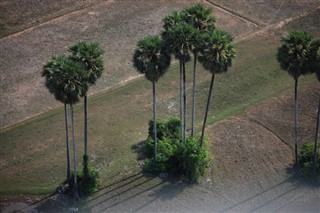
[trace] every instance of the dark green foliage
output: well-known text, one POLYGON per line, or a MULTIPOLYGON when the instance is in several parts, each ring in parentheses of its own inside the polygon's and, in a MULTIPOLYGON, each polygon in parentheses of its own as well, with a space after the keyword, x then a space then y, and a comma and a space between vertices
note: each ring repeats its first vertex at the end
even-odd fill
POLYGON ((196 138, 188 137, 187 140, 185 151, 185 165, 186 175, 189 180, 193 182, 198 180, 200 177, 204 176, 205 172, 208 167, 210 159, 207 153, 206 146, 206 141, 204 142, 204 146, 200 147, 199 139, 194 139, 196 138))
POLYGON ((83 194, 88 195, 98 190, 100 183, 99 174, 97 170, 93 167, 89 167, 88 162, 88 156, 84 155, 83 158, 83 171, 82 175, 80 179, 79 186, 79 192, 83 194))
POLYGON ((198 180, 202 176, 204 175, 207 168, 209 164, 209 157, 208 153, 207 146, 200 147, 200 143, 198 138, 188 137, 186 145, 184 145, 179 135, 179 127, 180 123, 179 119, 175 117, 172 117, 165 121, 157 121, 157 126, 159 126, 157 141, 157 162, 156 167, 153 163, 153 149, 154 145, 153 138, 153 123, 152 119, 149 123, 149 136, 146 142, 145 151, 148 158, 146 162, 145 170, 153 173, 168 172, 172 174, 179 175, 183 175, 189 180, 193 182, 198 180))
POLYGON ((78 102, 81 98, 81 97, 85 95, 88 89, 88 84, 84 81, 87 75, 85 71, 83 66, 79 63, 78 63, 71 59, 61 55, 52 57, 51 61, 50 61, 43 66, 42 76, 45 77, 45 84, 48 89, 50 93, 54 94, 55 98, 63 103, 68 104, 74 104, 78 102))
POLYGON ((280 65, 281 69, 286 71, 295 79, 299 78, 299 76, 307 74, 311 71, 308 70, 309 66, 310 49, 312 41, 312 37, 309 33, 301 31, 293 31, 288 34, 282 37, 282 45, 278 48, 277 59, 280 65))
MULTIPOLYGON (((302 174, 302 175, 307 176, 312 176, 313 159, 314 155, 314 144, 312 143, 304 143, 304 144, 299 153, 299 161, 302 174)), ((318 172, 320 169, 320 159, 318 156, 317 160, 317 164, 316 164, 318 172)), ((318 146, 317 149, 317 155, 320 156, 320 146, 318 146)), ((319 172, 318 175, 319 177, 319 172)))
POLYGON ((204 68, 212 73, 221 73, 226 72, 231 65, 233 60, 235 57, 235 53, 232 36, 228 33, 217 29, 206 33, 202 37, 202 43, 203 47, 198 58, 202 64, 204 68))
POLYGON ((88 83, 93 84, 95 83, 98 78, 100 78, 104 70, 103 59, 102 57, 104 52, 102 48, 100 47, 98 43, 94 42, 92 42, 88 43, 84 41, 80 41, 68 49, 71 54, 72 54, 70 58, 78 62, 83 64, 83 68, 84 66, 87 73, 87 78, 85 79, 88 83))
POLYGON ((179 60, 183 63, 187 62, 191 60, 191 56, 189 50, 193 49, 192 48, 192 42, 197 32, 193 26, 185 22, 182 22, 173 28, 168 31, 167 30, 167 35, 165 39, 165 45, 175 57, 175 58, 179 60))
MULTIPOLYGON (((175 117, 171 117, 166 121, 157 121, 157 138, 161 140, 164 138, 178 138, 179 136, 179 127, 180 123, 179 118, 175 117)), ((149 137, 153 137, 154 133, 153 126, 153 120, 150 120, 149 123, 148 133, 149 137)))
POLYGON ((133 58, 133 64, 136 69, 139 73, 144 74, 146 78, 150 81, 157 81, 166 71, 169 67, 171 59, 170 55, 164 47, 161 38, 156 36, 149 36, 137 42, 137 48, 134 53, 133 58))

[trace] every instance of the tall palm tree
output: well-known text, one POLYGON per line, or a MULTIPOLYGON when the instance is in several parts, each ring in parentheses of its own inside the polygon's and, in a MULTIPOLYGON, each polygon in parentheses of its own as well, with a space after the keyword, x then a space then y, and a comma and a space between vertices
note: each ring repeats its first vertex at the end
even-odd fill
MULTIPOLYGON (((184 21, 183 20, 180 12, 176 11, 175 11, 170 14, 163 19, 163 27, 164 31, 161 34, 162 40, 164 41, 165 45, 170 52, 172 52, 172 47, 173 43, 170 41, 169 37, 169 33, 180 24, 184 21)), ((182 105, 183 107, 182 101, 183 103, 183 68, 182 63, 183 62, 179 61, 180 81, 180 117, 180 135, 182 138, 183 132, 183 109, 182 105)))
POLYGON ((235 57, 235 53, 232 36, 226 32, 222 31, 216 29, 207 33, 203 35, 202 40, 203 38, 203 48, 200 53, 199 60, 202 64, 205 69, 211 72, 212 76, 210 85, 209 92, 205 114, 202 130, 200 143, 200 147, 202 147, 204 135, 204 132, 206 124, 209 107, 213 86, 215 78, 215 74, 223 73, 228 71, 228 69, 232 64, 232 62, 235 57))
MULTIPOLYGON (((104 52, 97 42, 89 42, 81 41, 68 48, 72 55, 71 58, 83 64, 87 73, 87 78, 85 79, 90 85, 95 84, 96 80, 101 77, 104 70, 103 59, 103 54, 104 52)), ((88 157, 88 135, 87 114, 88 110, 87 97, 87 92, 84 95, 84 155, 88 157)))
POLYGON ((302 75, 308 74, 308 59, 312 40, 312 36, 306 32, 298 31, 293 31, 288 34, 282 37, 282 45, 278 48, 277 57, 277 61, 279 62, 281 69, 285 70, 288 74, 292 76, 295 82, 294 91, 295 118, 294 120, 295 126, 294 130, 295 138, 295 162, 299 172, 300 168, 299 166, 298 151, 298 99, 297 95, 298 87, 298 78, 302 75))
POLYGON ((157 161, 157 132, 156 127, 157 129, 156 122, 156 89, 155 84, 160 77, 166 72, 169 67, 171 59, 170 55, 163 47, 163 43, 160 37, 154 36, 148 36, 141 40, 137 44, 137 48, 134 53, 133 58, 133 64, 138 72, 145 75, 146 79, 152 82, 153 94, 153 113, 154 135, 154 165, 157 161))
POLYGON ((203 34, 207 32, 215 29, 215 19, 212 15, 211 17, 212 10, 211 8, 207 8, 205 7, 201 4, 195 4, 195 5, 182 11, 182 19, 187 23, 191 25, 195 28, 196 32, 194 36, 194 38, 192 42, 191 49, 192 52, 194 57, 193 80, 192 101, 192 119, 191 124, 192 122, 191 130, 191 134, 192 138, 194 136, 195 114, 195 104, 196 82, 197 60, 198 54, 201 50, 201 41, 198 39, 201 39, 201 34, 203 34))
POLYGON ((196 31, 191 25, 184 22, 182 22, 172 29, 169 30, 168 33, 166 40, 166 45, 170 46, 171 50, 171 51, 175 57, 175 58, 179 60, 182 66, 183 86, 183 121, 184 119, 183 126, 183 137, 184 145, 186 142, 186 76, 185 63, 191 60, 190 49, 191 49, 192 41, 196 33, 196 31))
MULTIPOLYGON (((64 60, 63 59, 63 56, 54 56, 52 59, 43 66, 42 77, 45 77, 45 84, 47 88, 51 94, 55 94, 56 91, 55 86, 57 82, 56 81, 56 77, 58 74, 62 74, 61 70, 60 69, 60 61, 64 60)), ((66 139, 67 159, 67 182, 70 186, 71 182, 70 161, 70 152, 68 130, 68 116, 67 103, 62 101, 61 101, 64 105, 65 119, 66 139)))
POLYGON ((80 101, 80 98, 86 93, 88 89, 88 85, 84 80, 87 74, 85 73, 84 68, 81 64, 64 56, 57 56, 52 58, 51 62, 48 63, 45 67, 43 74, 46 78, 46 85, 50 91, 54 94, 55 98, 65 104, 69 104, 71 109, 72 129, 72 136, 74 164, 74 193, 75 199, 79 198, 77 183, 77 178, 76 145, 75 141, 74 118, 74 114, 73 105, 80 101), (52 72, 49 76, 47 73, 48 69, 52 72))
MULTIPOLYGON (((314 39, 311 44, 311 48, 309 60, 310 58, 310 60, 308 64, 311 67, 309 68, 311 72, 315 72, 317 78, 320 83, 320 39, 314 39)), ((320 95, 319 97, 317 114, 316 129, 315 134, 314 151, 313 168, 313 172, 315 179, 317 176, 317 157, 318 137, 319 132, 320 114, 320 95)))

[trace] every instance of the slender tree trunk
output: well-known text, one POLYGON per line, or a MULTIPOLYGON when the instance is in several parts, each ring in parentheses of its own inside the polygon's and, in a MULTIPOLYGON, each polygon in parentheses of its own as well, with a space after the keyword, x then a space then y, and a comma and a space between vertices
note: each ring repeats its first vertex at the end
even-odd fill
POLYGON ((157 131, 156 126, 157 128, 156 121, 156 94, 155 81, 154 79, 152 83, 153 89, 153 108, 154 130, 154 165, 156 165, 157 161, 157 131))
POLYGON ((87 150, 88 142, 88 133, 87 118, 88 107, 87 102, 87 95, 85 95, 84 100, 84 155, 87 156, 88 156, 87 150))
POLYGON ((183 131, 183 118, 182 116, 183 112, 182 101, 183 81, 183 69, 182 62, 180 59, 180 135, 182 139, 183 131))
POLYGON ((186 116, 186 109, 187 111, 186 106, 186 77, 185 62, 183 62, 183 101, 184 113, 183 120, 184 118, 183 129, 183 136, 184 144, 186 144, 186 125, 187 121, 186 116))
POLYGON ((77 171, 76 164, 77 166, 76 157, 76 149, 75 138, 74 121, 74 115, 73 106, 71 103, 70 108, 71 106, 71 111, 72 127, 72 136, 73 148, 74 164, 74 196, 77 201, 79 198, 77 182, 77 171))
POLYGON ((68 117, 67 104, 64 104, 65 117, 65 121, 66 135, 66 140, 67 156, 67 182, 70 186, 71 181, 70 166, 70 159, 69 146, 69 142, 68 138, 69 140, 68 131, 68 117))
POLYGON ((200 143, 200 147, 202 147, 203 143, 204 134, 207 118, 210 102, 213 86, 214 84, 215 74, 213 71, 212 75, 210 87, 208 96, 206 109, 205 114, 202 130, 200 143))
POLYGON ((300 170, 300 168, 298 156, 298 100, 297 96, 298 82, 298 78, 296 78, 295 81, 295 90, 294 88, 295 95, 294 99, 295 103, 295 131, 294 129, 295 136, 295 162, 297 166, 299 172, 300 170))
POLYGON ((319 131, 320 115, 320 96, 319 98, 318 108, 317 117, 316 131, 315 136, 314 151, 314 155, 313 170, 314 176, 316 179, 317 175, 317 147, 318 135, 319 131))
POLYGON ((196 79, 197 63, 197 55, 198 54, 194 53, 194 65, 193 82, 192 103, 192 123, 191 132, 191 136, 194 137, 194 131, 195 115, 195 103, 196 83, 196 79))

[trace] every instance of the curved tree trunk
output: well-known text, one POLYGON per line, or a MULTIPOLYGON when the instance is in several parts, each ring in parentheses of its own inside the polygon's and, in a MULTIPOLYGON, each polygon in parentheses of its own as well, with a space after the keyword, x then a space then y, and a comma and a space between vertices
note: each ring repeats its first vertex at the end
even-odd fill
POLYGON ((156 165, 157 161, 157 131, 156 126, 157 128, 156 121, 157 123, 156 116, 156 94, 155 81, 154 79, 152 83, 153 89, 153 108, 154 130, 154 165, 156 165))
POLYGON ((183 103, 184 113, 183 120, 184 118, 183 129, 183 139, 185 145, 186 143, 186 125, 187 121, 186 116, 186 77, 185 62, 183 62, 183 103))
POLYGON ((215 77, 215 73, 213 71, 212 75, 210 87, 208 96, 206 109, 205 114, 202 130, 200 143, 200 147, 202 147, 203 144, 204 132, 206 124, 207 118, 210 102, 212 92, 213 88, 214 81, 215 77))
POLYGON ((317 146, 318 136, 319 131, 320 115, 320 96, 319 98, 318 108, 317 117, 316 131, 315 135, 314 152, 314 156, 313 169, 314 177, 317 177, 317 164, 316 166, 317 158, 317 148, 318 144, 317 146))
POLYGON ((196 85, 196 79, 197 63, 197 55, 198 54, 194 53, 194 67, 193 80, 193 84, 192 101, 192 123, 191 132, 191 136, 194 137, 194 131, 195 115, 195 101, 196 85))
POLYGON ((183 115, 182 101, 183 81, 183 69, 182 62, 180 59, 180 135, 182 139, 183 131, 183 120, 182 113, 183 115))
POLYGON ((299 172, 300 170, 300 168, 298 156, 298 100, 297 96, 298 82, 298 78, 296 78, 295 81, 295 86, 294 90, 295 94, 294 98, 295 104, 295 127, 294 131, 295 135, 295 162, 299 172))
POLYGON ((87 95, 85 95, 84 98, 84 155, 87 156, 88 156, 87 150, 88 138, 88 133, 87 118, 88 105, 87 104, 87 95))
POLYGON ((77 182, 77 171, 76 164, 77 166, 76 157, 76 148, 75 139, 74 122, 74 115, 73 106, 71 103, 70 108, 71 106, 71 111, 72 127, 72 136, 73 148, 74 164, 74 196, 77 201, 79 198, 77 182))
POLYGON ((70 157, 69 146, 69 142, 68 137, 69 139, 68 132, 68 117, 67 104, 64 104, 65 117, 65 121, 66 135, 66 140, 67 156, 67 182, 70 186, 71 181, 70 166, 70 157))

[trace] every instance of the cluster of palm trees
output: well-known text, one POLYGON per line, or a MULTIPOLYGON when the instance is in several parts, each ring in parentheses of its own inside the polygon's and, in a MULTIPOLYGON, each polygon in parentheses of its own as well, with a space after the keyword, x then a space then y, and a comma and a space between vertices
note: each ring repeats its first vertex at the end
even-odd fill
POLYGON ((87 143, 88 143, 87 124, 87 93, 89 86, 95 83, 97 79, 101 76, 104 69, 102 56, 104 52, 98 43, 81 41, 67 49, 70 53, 68 56, 62 55, 53 56, 43 67, 42 76, 45 77, 45 84, 51 94, 53 94, 56 100, 64 103, 66 136, 67 160, 67 180, 68 184, 71 184, 70 160, 69 149, 68 122, 68 114, 67 105, 70 105, 71 113, 72 141, 73 146, 74 176, 74 195, 77 200, 79 198, 77 180, 76 145, 75 140, 74 117, 74 111, 73 106, 80 101, 83 96, 84 98, 84 154, 84 158, 88 158, 87 143))
MULTIPOLYGON (((292 76, 295 82, 294 93, 295 113, 294 120, 295 126, 294 130, 295 140, 295 162, 299 172, 300 168, 299 166, 298 149, 298 86, 298 80, 300 76, 305 75, 312 73, 316 73, 317 78, 320 82, 320 39, 314 39, 309 33, 301 31, 293 31, 282 37, 282 45, 278 48, 277 59, 282 69, 288 72, 288 74, 292 76)), ((316 178, 317 175, 316 167, 317 157, 317 146, 319 127, 320 100, 319 96, 319 101, 317 117, 315 139, 314 146, 313 169, 313 173, 316 178)))
POLYGON ((144 74, 147 79, 152 82, 153 88, 154 136, 154 160, 156 164, 157 149, 156 126, 156 109, 155 86, 156 81, 167 71, 170 65, 172 55, 179 61, 180 67, 180 135, 185 145, 186 141, 186 111, 186 68, 185 64, 190 61, 193 55, 194 61, 192 99, 192 119, 191 136, 194 137, 195 109, 196 79, 197 73, 197 61, 201 62, 204 68, 211 72, 212 76, 202 130, 200 145, 202 147, 204 133, 215 76, 215 74, 226 72, 231 65, 235 55, 233 40, 231 36, 226 32, 216 29, 215 23, 215 19, 212 15, 211 9, 207 8, 200 4, 196 4, 181 11, 174 11, 163 19, 163 31, 160 36, 149 36, 139 41, 133 56, 133 64, 139 73, 144 74))

